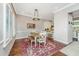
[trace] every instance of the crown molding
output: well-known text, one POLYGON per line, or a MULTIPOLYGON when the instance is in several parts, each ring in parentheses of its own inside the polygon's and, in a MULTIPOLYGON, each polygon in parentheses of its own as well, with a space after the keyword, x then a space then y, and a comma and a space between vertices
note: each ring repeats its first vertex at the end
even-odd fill
POLYGON ((69 4, 55 11, 54 13, 56 13, 69 7, 76 4, 77 3, 73 3, 69 4))

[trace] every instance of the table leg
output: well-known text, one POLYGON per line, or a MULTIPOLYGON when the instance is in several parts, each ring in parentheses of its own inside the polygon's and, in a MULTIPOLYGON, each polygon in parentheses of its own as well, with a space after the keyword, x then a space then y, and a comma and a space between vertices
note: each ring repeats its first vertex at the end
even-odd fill
POLYGON ((35 48, 36 46, 36 36, 35 38, 35 48))

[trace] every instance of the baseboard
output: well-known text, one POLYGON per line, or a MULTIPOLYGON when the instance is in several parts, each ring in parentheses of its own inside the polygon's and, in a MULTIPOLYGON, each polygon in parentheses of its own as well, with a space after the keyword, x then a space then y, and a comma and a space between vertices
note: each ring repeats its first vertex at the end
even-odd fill
POLYGON ((70 44, 68 42, 64 41, 63 41, 58 40, 54 39, 59 42, 67 45, 68 44, 70 44))

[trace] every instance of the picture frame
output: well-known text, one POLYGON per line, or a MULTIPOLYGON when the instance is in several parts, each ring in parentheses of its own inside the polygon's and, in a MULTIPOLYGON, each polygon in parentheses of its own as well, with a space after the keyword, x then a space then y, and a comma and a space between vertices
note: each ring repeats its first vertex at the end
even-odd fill
POLYGON ((27 28, 30 29, 35 29, 35 24, 33 23, 27 23, 27 28))

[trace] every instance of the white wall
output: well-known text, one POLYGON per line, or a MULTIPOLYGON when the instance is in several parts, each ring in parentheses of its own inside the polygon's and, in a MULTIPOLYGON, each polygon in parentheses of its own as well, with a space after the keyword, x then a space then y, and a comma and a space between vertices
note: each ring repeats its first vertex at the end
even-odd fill
POLYGON ((54 39, 61 42, 66 43, 67 43, 67 38, 68 40, 67 35, 67 20, 68 16, 66 12, 64 11, 60 11, 62 12, 57 12, 54 16, 54 39))
POLYGON ((16 24, 17 22, 16 27, 16 32, 17 32, 16 36, 17 40, 19 38, 24 38, 28 36, 30 32, 37 31, 35 32, 40 32, 44 30, 44 22, 48 21, 46 20, 47 21, 40 19, 42 20, 37 21, 33 21, 32 18, 26 16, 18 15, 16 17, 16 24), (28 29, 27 27, 27 23, 34 23, 36 25, 35 29, 28 29))
POLYGON ((32 18, 20 15, 17 15, 16 18, 16 31, 17 35, 16 33, 16 38, 23 38, 27 36, 28 36, 29 33, 33 31, 37 31, 38 32, 44 29, 42 28, 43 22, 35 21, 32 20, 32 18), (34 29, 27 29, 27 23, 32 23, 36 24, 36 28, 34 29))
POLYGON ((79 9, 79 4, 74 4, 76 5, 73 5, 67 8, 60 11, 56 13, 55 12, 54 19, 54 39, 58 41, 62 42, 66 44, 70 43, 72 40, 72 28, 70 24, 67 23, 70 21, 72 21, 70 15, 69 17, 68 13, 79 9))

